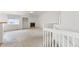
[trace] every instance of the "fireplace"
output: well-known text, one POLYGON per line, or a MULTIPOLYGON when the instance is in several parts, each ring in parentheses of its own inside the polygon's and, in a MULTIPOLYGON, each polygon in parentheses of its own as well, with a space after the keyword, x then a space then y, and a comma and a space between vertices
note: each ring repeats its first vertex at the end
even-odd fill
POLYGON ((30 28, 35 28, 35 23, 33 22, 31 23, 30 24, 30 28))

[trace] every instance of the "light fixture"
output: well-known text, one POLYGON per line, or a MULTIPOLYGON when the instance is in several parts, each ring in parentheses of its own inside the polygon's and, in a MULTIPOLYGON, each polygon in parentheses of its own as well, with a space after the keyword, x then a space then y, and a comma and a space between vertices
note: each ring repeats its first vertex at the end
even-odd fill
POLYGON ((30 11, 30 13, 34 13, 34 11, 30 11))

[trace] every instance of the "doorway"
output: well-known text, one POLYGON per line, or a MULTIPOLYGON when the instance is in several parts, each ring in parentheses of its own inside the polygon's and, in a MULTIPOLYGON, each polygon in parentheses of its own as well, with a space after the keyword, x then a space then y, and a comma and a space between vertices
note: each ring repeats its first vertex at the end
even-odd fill
POLYGON ((22 29, 27 29, 28 27, 28 18, 24 17, 23 16, 22 23, 22 29))

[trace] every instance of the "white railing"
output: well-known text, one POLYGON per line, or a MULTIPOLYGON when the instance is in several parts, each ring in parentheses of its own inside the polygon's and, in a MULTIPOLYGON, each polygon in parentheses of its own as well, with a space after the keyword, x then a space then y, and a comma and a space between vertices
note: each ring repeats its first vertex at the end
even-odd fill
POLYGON ((52 29, 47 28, 43 28, 43 46, 46 47, 79 47, 79 33, 75 32, 68 31, 64 30, 52 29))

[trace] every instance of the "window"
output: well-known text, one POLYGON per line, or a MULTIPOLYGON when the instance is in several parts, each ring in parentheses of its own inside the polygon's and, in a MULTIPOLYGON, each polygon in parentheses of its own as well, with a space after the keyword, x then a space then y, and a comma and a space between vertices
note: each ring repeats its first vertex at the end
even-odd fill
POLYGON ((8 24, 18 25, 19 24, 19 20, 17 19, 8 19, 8 23, 7 21, 8 24))

